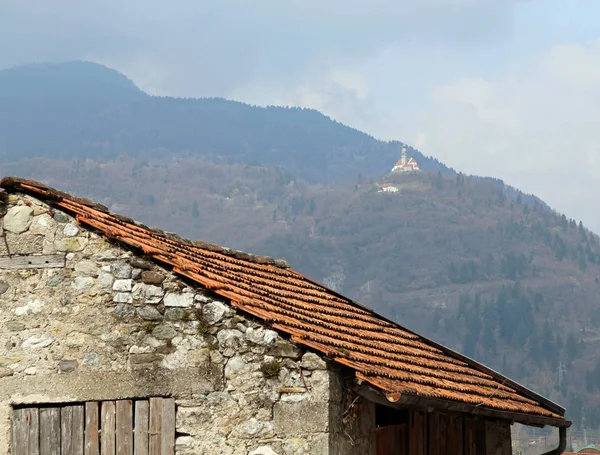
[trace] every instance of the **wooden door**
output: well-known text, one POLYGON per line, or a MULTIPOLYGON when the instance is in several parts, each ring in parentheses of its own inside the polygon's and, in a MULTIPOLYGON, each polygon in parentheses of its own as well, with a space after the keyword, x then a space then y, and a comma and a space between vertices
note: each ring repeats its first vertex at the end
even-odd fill
POLYGON ((175 451, 175 403, 173 398, 151 398, 139 400, 124 400, 41 406, 20 407, 12 411, 12 424, 11 455, 173 455, 175 451))
POLYGON ((401 424, 399 425, 393 425, 380 427, 375 430, 376 438, 376 455, 407 455, 407 428, 405 424, 401 424))

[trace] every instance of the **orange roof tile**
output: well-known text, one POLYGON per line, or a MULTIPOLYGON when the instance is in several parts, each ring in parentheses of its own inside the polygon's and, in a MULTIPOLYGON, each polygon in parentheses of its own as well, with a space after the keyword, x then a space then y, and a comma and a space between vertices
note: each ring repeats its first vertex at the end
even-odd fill
POLYGON ((470 405, 477 408, 499 411, 513 420, 527 423, 533 415, 539 422, 568 427, 562 408, 479 364, 410 331, 341 295, 290 269, 285 261, 276 261, 266 257, 255 256, 200 242, 194 242, 139 224, 128 218, 110 213, 106 207, 84 199, 76 198, 40 183, 7 176, 0 184, 6 190, 28 193, 75 215, 79 222, 101 231, 108 238, 142 251, 160 263, 172 266, 174 271, 231 300, 232 305, 264 321, 275 329, 290 335, 292 340, 313 349, 354 370, 356 377, 387 393, 390 401, 395 401, 398 394, 470 405))

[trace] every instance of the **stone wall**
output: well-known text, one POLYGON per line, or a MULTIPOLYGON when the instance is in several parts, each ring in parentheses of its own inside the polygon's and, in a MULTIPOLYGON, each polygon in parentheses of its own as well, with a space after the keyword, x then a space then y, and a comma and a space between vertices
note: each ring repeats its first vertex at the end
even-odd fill
POLYGON ((0 455, 8 453, 11 405, 33 403, 61 403, 156 396, 175 396, 177 407, 177 431, 176 448, 178 454, 248 454, 257 455, 292 454, 337 455, 368 454, 373 452, 374 405, 356 399, 344 381, 344 374, 317 355, 304 350, 254 320, 235 311, 228 302, 119 247, 77 224, 73 218, 28 196, 10 195, 0 239, 0 259, 15 255, 64 254, 64 266, 16 269, 0 267, 0 455))

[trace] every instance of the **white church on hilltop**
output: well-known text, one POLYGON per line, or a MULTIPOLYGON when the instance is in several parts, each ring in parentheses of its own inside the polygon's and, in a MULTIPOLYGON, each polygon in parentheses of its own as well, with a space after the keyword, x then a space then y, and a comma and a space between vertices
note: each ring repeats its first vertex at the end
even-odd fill
POLYGON ((413 157, 407 158, 406 148, 404 145, 402 148, 402 154, 401 158, 395 165, 392 169, 392 173, 403 172, 407 172, 420 171, 419 165, 413 157))

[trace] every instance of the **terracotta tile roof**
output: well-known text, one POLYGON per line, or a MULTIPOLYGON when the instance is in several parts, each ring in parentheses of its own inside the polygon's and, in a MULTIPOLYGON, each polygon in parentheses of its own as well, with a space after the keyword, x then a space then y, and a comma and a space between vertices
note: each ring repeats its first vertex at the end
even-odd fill
POLYGON ((419 169, 418 163, 411 157, 412 158, 408 158, 406 164, 402 164, 402 159, 398 160, 395 165, 394 168, 402 168, 415 169, 419 169))
POLYGON ((563 409, 479 364, 418 335, 292 270, 285 262, 238 252, 200 242, 193 242, 135 222, 131 219, 110 213, 106 207, 84 199, 76 198, 36 182, 14 178, 5 178, 0 183, 7 191, 17 191, 30 194, 75 215, 79 222, 101 231, 108 238, 142 251, 157 261, 173 267, 174 271, 229 299, 234 306, 264 321, 275 329, 290 335, 292 340, 311 348, 354 370, 357 377, 386 393, 389 401, 396 401, 399 395, 428 398, 470 405, 479 409, 501 411, 515 421, 527 422, 527 417, 535 416, 552 425, 568 426, 563 409))

